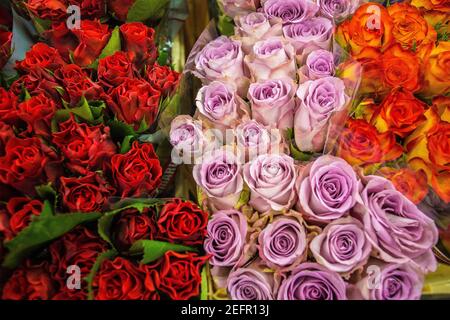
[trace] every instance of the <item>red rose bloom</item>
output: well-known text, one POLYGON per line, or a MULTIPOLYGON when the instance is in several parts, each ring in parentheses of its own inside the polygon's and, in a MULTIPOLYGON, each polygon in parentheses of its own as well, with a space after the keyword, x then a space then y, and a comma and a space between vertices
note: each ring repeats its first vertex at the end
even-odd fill
POLYGON ((9 121, 17 118, 16 109, 18 100, 16 95, 12 94, 14 93, 10 91, 8 91, 2 87, 0 87, 0 121, 3 121, 8 123, 9 121))
POLYGON ((70 170, 82 174, 86 174, 91 171, 102 169, 106 169, 112 156, 116 153, 116 147, 110 137, 110 129, 102 124, 95 126, 89 126, 84 123, 77 123, 72 115, 70 119, 64 122, 59 125, 59 132, 53 132, 53 143, 59 147, 63 154, 65 159, 68 161, 67 166, 70 170))
POLYGON ((33 264, 28 259, 23 266, 16 269, 3 288, 2 299, 7 300, 47 300, 51 298, 55 290, 57 284, 52 280, 48 272, 48 268, 47 263, 33 264))
POLYGON ((42 42, 38 42, 37 44, 33 45, 29 51, 25 55, 25 59, 16 63, 17 69, 22 72, 29 72, 31 69, 36 68, 46 69, 52 71, 56 70, 65 64, 65 63, 57 50, 53 48, 42 42))
POLYGON ((136 0, 108 0, 108 7, 109 9, 118 20, 122 21, 126 21, 129 9, 133 5, 136 0))
POLYGON ((24 197, 14 197, 9 200, 4 211, 0 215, 4 216, 0 220, 0 230, 4 232, 6 240, 10 240, 15 237, 18 233, 28 226, 30 222, 33 215, 37 216, 41 213, 43 206, 42 202, 38 200, 34 200, 24 197))
POLYGON ((108 199, 115 191, 98 173, 90 173, 85 176, 78 178, 71 178, 61 177, 60 180, 61 184, 60 191, 61 192, 63 205, 71 212, 97 212, 102 210, 108 199))
POLYGON ((125 154, 117 154, 112 157, 111 164, 112 174, 121 196, 122 197, 138 197, 146 195, 151 195, 159 185, 162 175, 162 170, 160 163, 152 145, 148 143, 142 145, 137 142, 134 142, 130 151, 125 154))
POLYGON ((73 34, 71 30, 67 28, 66 22, 62 22, 58 23, 53 23, 49 30, 44 31, 43 35, 51 46, 56 49, 63 58, 67 63, 71 63, 70 57, 70 53, 74 51, 77 47, 78 43, 77 37, 73 34))
POLYGON ((111 233, 113 242, 120 251, 127 251, 135 241, 145 239, 150 240, 154 238, 157 230, 153 217, 155 213, 152 209, 146 208, 141 212, 134 208, 130 208, 121 212, 115 216, 111 228, 111 233))
POLYGON ((145 128, 148 128, 153 123, 158 112, 160 96, 160 92, 152 88, 150 84, 144 80, 136 79, 126 79, 122 84, 111 91, 111 95, 108 102, 108 105, 119 119, 131 125, 133 125, 136 130, 142 127, 142 122, 145 121, 145 128))
POLYGON ((35 16, 43 20, 60 21, 65 19, 67 15, 66 11, 67 7, 67 1, 63 0, 28 0, 25 4, 29 11, 35 16))
POLYGON ((100 99, 103 91, 101 87, 90 79, 80 67, 74 64, 68 64, 59 69, 55 73, 55 77, 60 81, 66 92, 65 100, 69 102, 71 106, 77 106, 83 96, 89 101, 101 100, 100 99))
POLYGON ((123 51, 119 51, 111 55, 99 60, 99 64, 97 70, 99 82, 107 89, 118 86, 122 83, 128 78, 133 78, 133 66, 127 55, 123 51))
POLYGON ((22 76, 13 82, 10 89, 15 95, 19 95, 23 93, 23 89, 26 89, 31 96, 37 95, 42 93, 53 100, 56 105, 60 105, 60 96, 58 92, 55 88, 59 86, 59 85, 54 77, 44 70, 39 68, 32 68, 27 74, 22 76))
POLYGON ((167 66, 160 66, 159 64, 155 63, 152 68, 149 68, 147 72, 147 79, 152 86, 161 92, 162 95, 170 95, 176 88, 178 84, 180 78, 180 74, 176 71, 172 70, 167 66))
POLYGON ((161 236, 171 242, 181 242, 189 245, 202 244, 205 236, 206 236, 206 228, 208 221, 208 214, 200 209, 198 206, 188 201, 183 201, 179 199, 175 199, 170 202, 166 203, 161 210, 157 223, 161 236))
POLYGON ((159 282, 156 270, 150 270, 141 266, 137 266, 130 261, 121 257, 117 257, 113 260, 107 260, 103 262, 94 279, 93 286, 96 300, 143 300, 156 299, 159 297, 155 291, 159 282))
POLYGON ((11 55, 12 34, 12 32, 3 30, 0 30, 0 69, 2 69, 9 59, 11 55))
POLYGON ((130 23, 126 23, 119 27, 124 41, 124 46, 125 50, 129 55, 131 59, 138 67, 138 68, 144 64, 152 65, 156 59, 158 54, 154 39, 155 33, 154 29, 148 27, 142 23, 138 22, 134 22, 130 23))
POLYGON ((5 148, 7 143, 10 138, 14 136, 14 133, 10 125, 0 121, 0 156, 4 156, 5 154, 5 148))
POLYGON ((80 7, 81 14, 83 19, 91 19, 100 18, 104 16, 106 12, 106 5, 105 0, 68 0, 70 5, 76 5, 80 7))
POLYGON ((76 64, 82 67, 86 67, 92 64, 98 57, 107 43, 110 37, 110 32, 107 24, 102 24, 98 21, 82 20, 80 24, 80 29, 73 29, 72 31, 78 40, 78 44, 73 53, 73 59, 76 64))
POLYGON ((27 128, 25 132, 29 134, 34 134, 46 137, 50 136, 51 130, 51 121, 56 111, 56 107, 53 101, 46 96, 42 92, 39 95, 31 97, 30 99, 23 102, 18 105, 18 115, 21 119, 27 123, 27 128))
POLYGON ((207 256, 201 257, 194 253, 177 253, 169 250, 160 261, 160 282, 161 280, 160 290, 168 295, 172 300, 188 300, 188 299, 199 295, 199 286, 201 282, 201 266, 206 262, 208 258, 207 256))

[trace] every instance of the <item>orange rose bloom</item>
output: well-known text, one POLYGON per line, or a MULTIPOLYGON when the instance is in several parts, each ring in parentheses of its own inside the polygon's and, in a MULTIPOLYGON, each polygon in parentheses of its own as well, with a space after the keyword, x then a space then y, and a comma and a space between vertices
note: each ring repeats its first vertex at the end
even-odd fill
POLYGON ((368 2, 359 7, 350 20, 347 20, 338 26, 336 33, 336 40, 342 47, 347 48, 353 54, 358 54, 363 48, 368 47, 376 48, 382 51, 386 48, 393 42, 392 29, 392 21, 386 9, 380 4, 368 2))
POLYGON ((388 179, 394 184, 395 188, 403 194, 409 199, 416 204, 420 203, 424 199, 428 192, 427 176, 423 170, 415 171, 409 168, 396 169, 388 167, 384 167, 378 171, 379 173, 388 179))
POLYGON ((441 120, 450 123, 450 97, 442 96, 438 96, 434 98, 433 97, 432 104, 433 106, 437 112, 441 120))
POLYGON ((361 81, 359 89, 360 94, 381 94, 387 90, 383 80, 383 71, 381 67, 381 55, 378 50, 370 47, 366 47, 361 50, 358 54, 353 55, 353 58, 361 64, 362 68, 362 74, 361 81))
POLYGON ((389 86, 394 88, 399 87, 403 87, 413 92, 417 91, 420 87, 420 59, 414 55, 411 51, 402 49, 402 48, 399 44, 395 44, 385 51, 382 57, 382 66, 385 83, 389 86))
POLYGON ((384 133, 382 132, 390 131, 399 136, 404 137, 418 127, 425 120, 424 113, 426 108, 426 104, 414 97, 414 95, 409 91, 398 87, 389 93, 381 104, 378 110, 374 115, 371 122, 375 125, 379 132, 384 133))
POLYGON ((428 140, 428 144, 429 156, 430 161, 439 169, 450 171, 450 123, 445 122, 441 121, 431 129, 427 136, 428 140))
POLYGON ((448 0, 412 0, 410 4, 418 8, 423 8, 429 10, 437 10, 443 12, 450 12, 450 1, 448 0))
POLYGON ((375 127, 363 120, 359 120, 349 119, 339 138, 338 145, 337 155, 344 159, 352 165, 367 165, 385 162, 396 159, 402 154, 403 150, 396 142, 393 134, 389 132, 381 134, 377 131, 375 127))
POLYGON ((450 89, 450 41, 442 41, 430 50, 425 51, 427 52, 423 58, 424 60, 423 66, 424 80, 424 85, 421 93, 428 97, 449 93, 450 89))
POLYGON ((401 44, 404 47, 409 49, 418 47, 423 43, 428 43, 435 42, 437 38, 437 33, 429 23, 424 19, 422 14, 417 8, 405 3, 396 3, 387 8, 388 12, 392 19, 393 23, 393 35, 397 42, 401 44))

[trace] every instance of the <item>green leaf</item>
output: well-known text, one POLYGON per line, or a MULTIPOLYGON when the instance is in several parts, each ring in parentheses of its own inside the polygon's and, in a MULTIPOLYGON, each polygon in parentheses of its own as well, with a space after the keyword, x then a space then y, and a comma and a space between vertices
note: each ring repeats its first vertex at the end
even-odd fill
POLYGON ((311 158, 313 153, 305 152, 300 151, 291 141, 290 147, 290 151, 291 155, 295 160, 302 161, 309 161, 311 158))
POLYGON ((244 186, 244 188, 241 193, 239 199, 234 208, 237 210, 238 210, 243 206, 247 204, 250 198, 250 190, 247 188, 249 187, 244 186))
POLYGON ((219 16, 218 24, 218 28, 221 34, 223 35, 230 36, 234 35, 234 24, 232 18, 229 18, 231 17, 224 15, 220 15, 222 16, 219 16))
POLYGON ((110 260, 118 255, 117 251, 113 249, 104 252, 98 256, 93 266, 88 275, 85 279, 88 285, 88 300, 93 300, 94 298, 93 285, 93 281, 97 272, 100 268, 102 263, 106 260, 110 260))
POLYGON ((41 34, 50 29, 52 22, 49 20, 44 20, 32 15, 30 15, 31 19, 32 20, 37 32, 40 34, 41 34))
POLYGON ((9 250, 5 258, 3 264, 4 267, 13 269, 19 265, 23 259, 36 250, 53 240, 63 235, 71 230, 78 225, 82 223, 98 219, 102 213, 75 213, 54 215, 52 211, 52 205, 47 201, 45 201, 43 210, 40 216, 33 217, 30 225, 20 232, 15 238, 10 241, 5 243, 5 247, 9 250))
POLYGON ((50 201, 53 204, 57 203, 56 202, 57 194, 56 190, 52 187, 52 183, 49 183, 45 185, 36 186, 35 189, 38 195, 41 199, 50 201))
POLYGON ((127 136, 132 136, 136 137, 138 135, 137 134, 133 128, 133 127, 121 121, 117 120, 113 120, 108 123, 108 125, 110 128, 111 136, 114 140, 118 142, 122 142, 125 138, 127 136))
POLYGON ((93 122, 94 121, 94 117, 90 107, 89 104, 84 96, 83 96, 80 102, 78 107, 62 109, 58 110, 57 111, 55 116, 58 122, 62 122, 67 120, 70 116, 71 113, 76 115, 85 120, 89 122, 93 122))
POLYGON ((104 48, 103 49, 99 57, 99 59, 101 59, 109 56, 114 54, 116 52, 121 50, 121 44, 119 27, 117 25, 113 30, 111 34, 111 36, 108 42, 104 48))
POLYGON ((207 268, 207 264, 204 264, 206 265, 202 268, 201 277, 201 285, 200 300, 208 300, 208 281, 207 272, 208 272, 207 268))
POLYGON ((198 251, 194 248, 182 245, 165 242, 154 240, 140 240, 135 242, 130 249, 130 253, 133 255, 143 254, 143 258, 140 263, 147 264, 158 259, 163 256, 167 251, 183 252, 190 251, 194 252, 198 251))
POLYGON ((153 20, 160 18, 164 13, 164 11, 167 7, 171 0, 136 0, 129 10, 127 16, 127 22, 142 22, 150 19, 153 20))
POLYGON ((158 144, 162 143, 163 140, 167 139, 167 137, 166 133, 162 130, 159 130, 152 134, 147 134, 141 135, 138 140, 144 143, 158 144))
POLYGON ((121 146, 120 153, 123 154, 127 153, 131 148, 131 145, 135 137, 133 135, 129 135, 124 138, 122 144, 121 142, 121 146))

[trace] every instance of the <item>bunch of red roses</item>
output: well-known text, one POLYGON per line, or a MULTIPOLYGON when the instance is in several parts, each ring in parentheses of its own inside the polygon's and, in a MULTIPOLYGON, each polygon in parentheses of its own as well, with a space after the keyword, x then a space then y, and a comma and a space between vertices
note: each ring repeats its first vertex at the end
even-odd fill
POLYGON ((146 204, 138 201, 107 213, 98 221, 98 233, 90 224, 78 226, 49 245, 46 249, 26 260, 13 273, 4 286, 2 294, 2 299, 28 299, 81 300, 89 298, 99 300, 122 300, 187 299, 198 296, 201 279, 201 268, 207 258, 191 251, 197 251, 194 246, 201 246, 205 237, 208 215, 192 203, 176 199, 171 199, 165 202, 161 200, 155 200, 153 204, 146 204), (78 274, 70 274, 76 267, 78 274), (137 256, 142 256, 142 260, 138 261, 137 256))

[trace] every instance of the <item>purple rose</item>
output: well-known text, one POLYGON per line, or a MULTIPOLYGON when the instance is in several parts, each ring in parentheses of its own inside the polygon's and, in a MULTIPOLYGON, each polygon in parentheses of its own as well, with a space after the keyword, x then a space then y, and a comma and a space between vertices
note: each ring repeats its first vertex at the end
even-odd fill
POLYGON ((320 7, 320 11, 322 15, 335 20, 335 21, 339 22, 345 19, 354 13, 359 4, 359 0, 317 0, 317 2, 320 7))
POLYGON ((316 261, 330 270, 335 272, 349 274, 361 267, 367 262, 371 252, 371 245, 366 237, 362 223, 356 219, 351 217, 345 217, 332 222, 325 227, 321 234, 315 237, 310 244, 310 248, 316 261))
POLYGON ((259 41, 254 44, 252 53, 248 55, 243 59, 249 69, 253 81, 257 81, 271 79, 287 78, 292 79, 296 79, 296 71, 295 52, 293 46, 280 37, 274 37, 259 41))
POLYGON ((273 292, 274 288, 274 277, 272 273, 264 272, 259 268, 254 263, 248 267, 244 268, 240 268, 230 273, 227 282, 227 288, 229 296, 233 300, 273 300, 274 298, 273 292))
POLYGON ((249 109, 246 103, 238 95, 234 86, 220 82, 215 81, 207 85, 203 86, 199 91, 196 98, 196 105, 199 112, 206 120, 211 121, 214 127, 224 130, 226 129, 235 127, 237 121, 243 118, 244 116, 248 118, 249 109))
POLYGON ((323 49, 328 50, 330 49, 333 32, 333 24, 329 19, 322 17, 314 17, 295 24, 291 24, 283 26, 283 33, 287 40, 291 42, 295 49, 297 54, 301 54, 304 49, 312 50, 315 49, 323 49))
POLYGON ((293 23, 297 23, 303 21, 308 18, 312 17, 318 12, 319 8, 315 2, 308 0, 267 0, 263 2, 263 10, 266 15, 271 19, 278 19, 287 24, 293 23))
POLYGON ((206 252, 211 255, 210 264, 214 266, 229 267, 233 267, 242 255, 244 246, 246 241, 247 227, 247 222, 245 217, 241 212, 234 210, 225 210, 215 212, 210 220, 209 220, 207 228, 207 235, 204 246, 206 252))
POLYGON ((243 180, 241 174, 241 166, 238 157, 232 152, 224 148, 209 152, 204 155, 200 164, 196 164, 193 169, 193 176, 195 181, 204 191, 208 197, 208 201, 213 210, 231 209, 238 202, 243 186, 243 180))
POLYGON ((313 81, 309 80, 299 85, 297 92, 300 102, 299 108, 296 111, 294 119, 295 137, 296 143, 300 150, 305 151, 319 152, 323 150, 326 138, 331 116, 335 113, 345 110, 350 100, 345 91, 345 87, 344 83, 341 79, 333 77, 325 77, 313 81))
POLYGON ((322 49, 318 49, 308 54, 305 65, 299 69, 300 83, 302 83, 308 80, 314 80, 325 77, 334 76, 335 72, 335 66, 333 53, 322 49))
POLYGON ((271 22, 264 13, 258 12, 253 12, 249 14, 236 19, 235 35, 233 38, 237 40, 241 41, 244 53, 249 54, 251 53, 253 46, 256 42, 263 39, 267 39, 273 37, 282 37, 282 23, 277 23, 271 22))
POLYGON ((209 83, 216 80, 236 85, 240 93, 245 91, 247 83, 248 82, 245 77, 243 67, 243 53, 241 49, 241 43, 230 39, 225 36, 221 36, 216 39, 208 43, 195 57, 195 75, 201 79, 203 83, 209 83))
POLYGON ((359 196, 359 187, 360 183, 352 167, 344 160, 333 156, 325 155, 315 160, 313 163, 304 168, 299 177, 298 196, 297 208, 303 214, 306 219, 323 223, 327 223, 347 215, 354 206, 359 196))
POLYGON ((250 85, 248 93, 248 98, 251 104, 252 118, 263 124, 268 126, 273 125, 282 130, 293 127, 294 117, 294 110, 296 109, 297 101, 296 96, 295 98, 296 84, 290 79, 281 79, 267 80, 254 83, 250 85))
POLYGON ((338 273, 331 271, 324 267, 316 263, 302 263, 282 282, 278 292, 278 300, 347 300, 346 293, 346 284, 338 273))
POLYGON ((218 1, 221 5, 225 14, 233 18, 240 15, 243 15, 256 10, 260 5, 260 0, 218 0, 218 1))
POLYGON ((377 300, 418 300, 421 296, 424 279, 423 274, 414 268, 409 264, 389 264, 381 263, 375 260, 371 260, 368 264, 366 273, 369 275, 360 280, 349 290, 349 294, 354 299, 377 300))
POLYGON ((243 171, 244 179, 251 192, 249 204, 255 209, 260 212, 265 212, 271 209, 279 211, 284 209, 288 209, 293 206, 295 199, 295 182, 297 178, 297 170, 294 161, 291 157, 284 154, 267 154, 259 156, 251 162, 245 165, 243 171))
POLYGON ((355 206, 355 210, 362 220, 367 234, 380 259, 387 262, 398 263, 404 263, 411 262, 425 272, 435 271, 437 263, 432 250, 438 239, 438 232, 434 222, 422 212, 418 209, 416 205, 406 198, 401 192, 397 191, 390 181, 382 177, 374 176, 366 176, 363 182, 365 186, 361 193, 362 203, 355 206))
POLYGON ((307 240, 305 228, 302 223, 303 221, 298 213, 297 216, 291 215, 276 215, 273 219, 260 233, 258 237, 258 243, 259 255, 264 263, 269 267, 273 269, 278 269, 283 268, 283 271, 296 266, 306 259, 307 251, 307 240))

